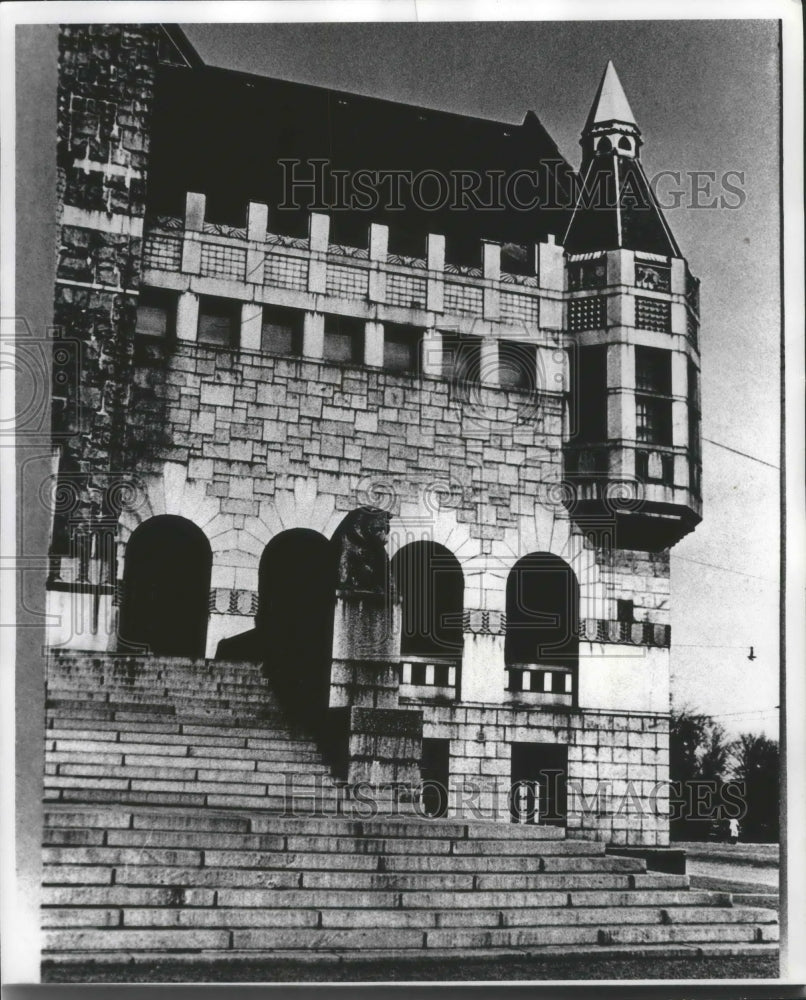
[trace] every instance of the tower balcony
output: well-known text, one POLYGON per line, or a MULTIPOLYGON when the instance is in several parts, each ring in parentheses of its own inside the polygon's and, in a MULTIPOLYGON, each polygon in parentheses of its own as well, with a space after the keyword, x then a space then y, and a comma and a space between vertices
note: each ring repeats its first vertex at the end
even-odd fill
POLYGON ((573 443, 565 444, 564 453, 566 494, 563 501, 570 514, 584 528, 587 524, 600 530, 611 527, 613 547, 657 551, 670 547, 695 528, 702 516, 699 462, 686 448, 629 442, 609 442, 594 445, 573 443))

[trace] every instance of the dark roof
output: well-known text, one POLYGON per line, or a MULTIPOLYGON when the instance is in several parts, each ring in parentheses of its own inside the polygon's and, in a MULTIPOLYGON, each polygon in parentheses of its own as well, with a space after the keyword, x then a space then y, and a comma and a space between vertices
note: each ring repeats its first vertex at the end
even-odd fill
POLYGON ((625 157, 612 153, 593 157, 585 167, 580 187, 579 199, 564 240, 565 249, 570 253, 596 251, 622 248, 668 256, 681 256, 679 248, 655 198, 639 160, 625 157))
POLYGON ((181 28, 175 24, 160 24, 162 35, 160 51, 160 61, 169 64, 199 69, 204 66, 203 61, 181 28))
MULTIPOLYGON (((370 220, 390 225, 390 247, 398 252, 423 253, 426 232, 446 234, 450 256, 478 258, 480 239, 532 244, 553 233, 559 241, 568 225, 574 174, 535 114, 529 111, 520 125, 488 120, 211 67, 192 69, 159 67, 148 178, 148 210, 157 214, 181 214, 187 190, 206 193, 210 219, 242 225, 248 200, 269 203, 271 230, 302 235, 306 228, 312 195, 305 191, 298 210, 278 208, 285 197, 280 159, 327 159, 330 168, 354 172, 359 170, 476 171, 486 178, 481 198, 489 198, 490 171, 541 170, 538 207, 527 210, 422 210, 404 191, 402 210, 383 205, 331 212, 331 241, 363 246, 370 220)), ((425 197, 437 198, 436 181, 424 184, 425 197)), ((532 192, 524 181, 517 192, 523 197, 532 192)), ((300 170, 310 176, 310 166, 300 170)))

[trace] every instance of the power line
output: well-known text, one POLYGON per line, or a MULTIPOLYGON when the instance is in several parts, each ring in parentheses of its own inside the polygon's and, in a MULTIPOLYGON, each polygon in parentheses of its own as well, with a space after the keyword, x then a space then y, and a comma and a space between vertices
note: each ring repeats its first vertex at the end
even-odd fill
POLYGON ((677 559, 691 563, 712 568, 739 575, 772 583, 780 582, 770 578, 748 573, 724 566, 686 557, 672 553, 671 556, 672 559, 677 559))
POLYGON ((780 471, 779 466, 773 464, 749 454, 709 438, 703 437, 702 440, 728 451, 769 467, 780 471))
POLYGON ((701 643, 678 643, 673 641, 672 646, 675 648, 705 648, 728 649, 738 649, 745 650, 749 648, 749 643, 738 645, 705 644, 701 643))

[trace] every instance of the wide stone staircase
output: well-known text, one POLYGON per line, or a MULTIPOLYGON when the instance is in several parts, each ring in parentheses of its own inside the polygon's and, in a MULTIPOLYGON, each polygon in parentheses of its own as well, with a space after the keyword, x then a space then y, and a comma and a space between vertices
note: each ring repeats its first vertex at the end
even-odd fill
POLYGON ((43 895, 44 959, 57 962, 188 958, 199 961, 288 957, 545 954, 556 952, 774 952, 779 925, 774 910, 734 906, 730 894, 690 890, 687 877, 649 872, 641 859, 605 855, 605 843, 566 839, 562 828, 398 815, 391 793, 370 806, 334 779, 314 740, 289 722, 257 665, 63 653, 50 656, 48 676, 43 895))

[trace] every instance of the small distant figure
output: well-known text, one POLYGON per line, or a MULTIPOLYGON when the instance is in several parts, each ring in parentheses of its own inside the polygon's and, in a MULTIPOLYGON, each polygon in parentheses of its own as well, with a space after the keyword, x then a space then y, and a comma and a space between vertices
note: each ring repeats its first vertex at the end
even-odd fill
POLYGON ((737 819, 731 818, 728 822, 728 826, 729 842, 732 844, 737 844, 739 837, 739 823, 737 819))

